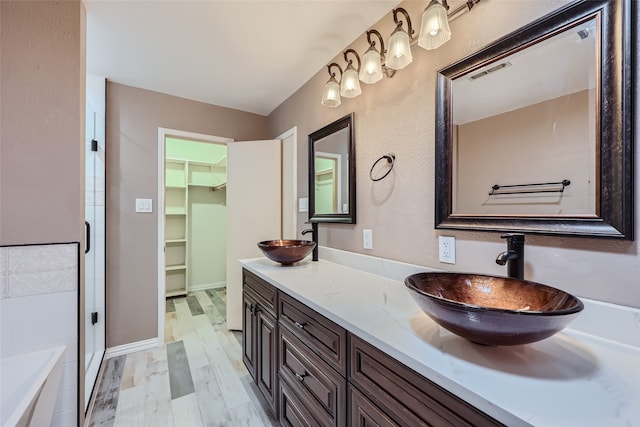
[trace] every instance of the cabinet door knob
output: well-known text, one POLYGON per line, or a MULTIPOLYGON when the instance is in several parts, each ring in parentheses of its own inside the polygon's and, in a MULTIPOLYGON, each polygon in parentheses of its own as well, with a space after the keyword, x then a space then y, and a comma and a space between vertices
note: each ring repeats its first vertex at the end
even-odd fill
POLYGON ((297 381, 303 382, 305 377, 309 376, 309 374, 305 372, 305 373, 302 374, 294 373, 296 378, 299 380, 297 381))
POLYGON ((304 329, 306 325, 306 323, 302 323, 295 321, 294 320, 294 324, 297 328, 302 329, 304 329))

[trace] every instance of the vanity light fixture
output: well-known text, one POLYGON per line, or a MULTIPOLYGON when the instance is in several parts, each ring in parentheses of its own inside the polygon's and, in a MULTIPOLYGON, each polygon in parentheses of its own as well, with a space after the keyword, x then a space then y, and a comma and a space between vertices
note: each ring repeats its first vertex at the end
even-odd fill
POLYGON ((384 42, 380 33, 377 30, 373 29, 366 32, 367 40, 369 44, 369 48, 363 57, 363 61, 359 76, 361 81, 368 84, 372 84, 382 79, 384 74, 388 77, 393 77, 395 71, 384 64, 386 51, 384 47, 384 42), (377 50, 375 41, 371 39, 371 35, 375 35, 379 40, 381 47, 380 51, 377 50))
POLYGON ((413 35, 415 32, 412 27, 411 20, 406 10, 402 8, 393 9, 393 17, 396 27, 389 39, 388 43, 389 47, 387 56, 386 65, 388 67, 396 70, 404 68, 412 62, 411 44, 414 39, 413 35), (403 24, 403 21, 398 19, 398 13, 403 14, 407 23, 408 31, 406 31, 402 28, 403 24))
POLYGON ((344 71, 336 62, 328 65, 330 77, 324 88, 322 105, 335 108, 341 104, 341 96, 348 98, 356 97, 362 93, 358 80, 371 85, 381 80, 385 75, 390 78, 394 76, 396 71, 405 67, 413 61, 411 46, 417 43, 421 47, 429 50, 437 48, 450 39, 451 33, 448 22, 469 11, 482 0, 467 0, 454 10, 450 12, 447 0, 430 0, 423 13, 419 37, 414 37, 415 32, 408 12, 403 8, 394 8, 392 14, 396 27, 388 40, 389 50, 385 50, 384 42, 380 33, 374 29, 366 31, 366 35, 369 47, 362 57, 362 62, 356 51, 348 49, 343 52, 347 65, 344 71), (341 85, 335 78, 335 74, 330 69, 335 66, 340 70, 340 77, 341 85), (353 63, 353 59, 348 58, 347 53, 352 53, 357 58, 357 68, 353 63), (377 36, 380 46, 379 51, 376 46, 376 42, 371 36, 377 36), (404 21, 398 18, 399 14, 404 15, 404 21), (403 27, 405 19, 407 24, 407 31, 403 27))
POLYGON ((335 72, 332 72, 331 68, 335 66, 340 72, 340 78, 342 79, 343 72, 341 67, 336 63, 332 63, 327 66, 330 78, 325 85, 322 99, 321 104, 327 107, 336 107, 341 104, 340 91, 340 85, 335 78, 335 72))
POLYGON ((436 49, 449 40, 451 36, 451 31, 448 22, 447 12, 449 8, 446 0, 442 4, 437 0, 432 0, 423 13, 420 33, 418 41, 418 45, 423 48, 429 50, 436 49))
POLYGON ((346 49, 343 54, 345 59, 348 63, 347 66, 342 75, 340 95, 347 98, 352 98, 361 94, 361 90, 359 80, 359 72, 361 68, 360 58, 356 51, 352 49, 346 49), (355 57, 357 61, 357 70, 353 65, 353 60, 348 58, 347 53, 352 53, 355 57))

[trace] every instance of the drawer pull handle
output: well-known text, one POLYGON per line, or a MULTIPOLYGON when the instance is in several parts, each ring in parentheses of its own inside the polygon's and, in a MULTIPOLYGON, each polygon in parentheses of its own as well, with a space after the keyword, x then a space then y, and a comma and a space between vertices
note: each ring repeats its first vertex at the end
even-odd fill
POLYGON ((294 324, 297 328, 302 329, 304 329, 306 325, 306 323, 302 323, 295 321, 294 320, 294 324))
POLYGON ((255 315, 261 311, 257 304, 252 304, 254 303, 250 304, 250 313, 253 315, 255 315))
POLYGON ((294 373, 295 377, 299 380, 297 381, 303 382, 305 377, 309 376, 309 374, 305 372, 306 373, 302 374, 294 373))

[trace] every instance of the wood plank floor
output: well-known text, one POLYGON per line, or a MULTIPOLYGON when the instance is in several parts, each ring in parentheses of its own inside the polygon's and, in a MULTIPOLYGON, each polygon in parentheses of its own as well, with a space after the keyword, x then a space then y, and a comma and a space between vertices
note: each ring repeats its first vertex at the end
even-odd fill
POLYGON ((158 348, 134 353, 105 360, 104 374, 99 385, 94 407, 86 423, 87 426, 173 426, 177 427, 218 426, 244 426, 248 427, 275 426, 280 425, 266 410, 267 404, 261 399, 257 389, 242 361, 241 333, 227 330, 225 322, 226 312, 226 292, 224 288, 191 293, 187 296, 167 299, 165 325, 165 346, 158 348))

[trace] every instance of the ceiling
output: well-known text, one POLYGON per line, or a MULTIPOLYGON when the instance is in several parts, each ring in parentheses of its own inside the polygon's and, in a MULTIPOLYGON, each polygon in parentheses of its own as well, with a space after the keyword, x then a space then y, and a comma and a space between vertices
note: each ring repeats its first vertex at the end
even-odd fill
POLYGON ((597 34, 595 17, 583 23, 569 28, 522 50, 518 51, 454 79, 452 90, 454 94, 453 111, 454 124, 462 124, 511 111, 587 89, 594 89, 596 86, 597 34), (585 36, 579 36, 584 31, 585 36))
POLYGON ((85 0, 87 12, 87 73, 105 77, 114 82, 249 112, 267 115, 297 90, 339 53, 401 1, 395 0, 288 0, 284 1, 208 0, 158 0, 154 1, 132 0, 85 0))

